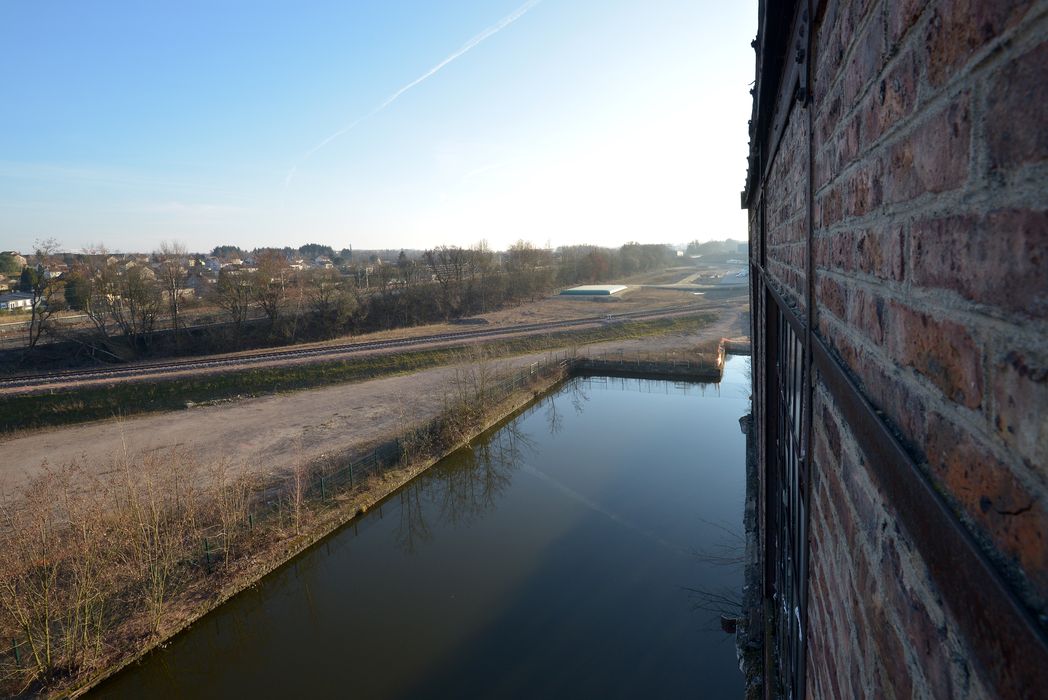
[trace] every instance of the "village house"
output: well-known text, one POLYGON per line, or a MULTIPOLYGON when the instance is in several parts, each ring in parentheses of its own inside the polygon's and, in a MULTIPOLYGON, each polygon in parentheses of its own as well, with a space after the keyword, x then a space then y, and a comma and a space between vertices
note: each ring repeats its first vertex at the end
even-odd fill
POLYGON ((30 310, 33 305, 33 295, 29 293, 17 292, 0 294, 0 310, 15 311, 30 310))

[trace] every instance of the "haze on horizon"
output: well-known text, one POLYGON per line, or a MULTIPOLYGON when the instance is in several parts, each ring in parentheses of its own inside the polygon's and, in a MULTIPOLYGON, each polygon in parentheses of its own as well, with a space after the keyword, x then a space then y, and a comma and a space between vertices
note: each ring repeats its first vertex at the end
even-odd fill
POLYGON ((418 248, 483 241, 502 249, 521 237, 540 245, 650 243, 746 237, 746 220, 738 204, 744 178, 756 18, 755 4, 684 0, 478 0, 444 3, 392 2, 310 2, 306 8, 251 2, 184 2, 162 7, 125 2, 65 4, 9 3, 0 6, 0 58, 7 109, 0 112, 0 248, 28 251, 36 239, 55 237, 67 251, 102 242, 111 250, 150 251, 164 239, 178 239, 195 251, 219 245, 280 246, 317 242, 339 248, 418 248))

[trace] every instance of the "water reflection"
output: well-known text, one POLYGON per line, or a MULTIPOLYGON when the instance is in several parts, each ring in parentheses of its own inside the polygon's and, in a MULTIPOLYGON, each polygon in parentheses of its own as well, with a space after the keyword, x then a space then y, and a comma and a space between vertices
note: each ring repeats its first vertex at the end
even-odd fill
POLYGON ((417 546, 431 541, 431 531, 427 518, 436 518, 444 525, 457 526, 471 523, 495 506, 499 498, 512 481, 512 474, 520 465, 525 452, 535 452, 535 444, 519 426, 519 418, 495 432, 481 437, 474 446, 456 451, 445 460, 439 468, 427 473, 425 477, 410 482, 397 495, 400 506, 400 521, 395 535, 398 547, 407 554, 413 552, 417 546), (425 506, 430 503, 439 504, 439 508, 430 512, 425 506))
POLYGON ((741 528, 744 487, 744 449, 737 421, 747 408, 743 366, 731 363, 720 388, 673 382, 594 378, 575 381, 432 468, 371 512, 204 619, 166 648, 98 690, 99 697, 299 697, 344 694, 370 698, 520 697, 739 697, 742 687, 729 637, 708 630, 723 601, 714 597, 742 587, 730 532, 741 528))

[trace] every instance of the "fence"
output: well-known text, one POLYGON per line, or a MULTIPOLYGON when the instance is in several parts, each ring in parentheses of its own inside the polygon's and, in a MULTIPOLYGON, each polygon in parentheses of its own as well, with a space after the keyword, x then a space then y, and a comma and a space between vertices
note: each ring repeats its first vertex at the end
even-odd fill
MULTIPOLYGON (((547 355, 546 359, 502 375, 487 365, 475 364, 466 370, 452 383, 444 411, 432 420, 407 432, 361 456, 351 459, 341 456, 316 461, 290 474, 270 478, 263 483, 242 481, 221 482, 220 491, 208 492, 204 506, 193 506, 206 514, 193 522, 186 533, 178 533, 177 559, 173 564, 184 580, 192 581, 222 573, 226 564, 281 540, 286 536, 301 533, 305 520, 323 518, 322 522, 333 527, 347 516, 357 497, 367 493, 366 480, 388 472, 391 467, 436 459, 486 425, 487 409, 499 405, 518 392, 575 373, 615 366, 649 367, 659 365, 698 374, 715 370, 717 380, 723 367, 724 343, 708 354, 698 357, 681 352, 596 353, 585 356, 573 351, 547 355), (239 493, 236 507, 228 509, 234 516, 225 518, 217 501, 239 493)), ((0 649, 0 679, 34 673, 33 646, 24 635, 2 642, 8 649, 0 649)), ((132 600, 146 585, 141 579, 126 578, 119 593, 132 600)), ((161 523, 176 522, 175 528, 186 522, 173 517, 161 523)))
MULTIPOLYGON (((457 440, 443 441, 438 439, 468 426, 454 426, 461 413, 452 406, 428 423, 376 448, 364 456, 342 464, 337 460, 316 463, 306 476, 301 498, 314 504, 333 504, 349 495, 370 476, 383 473, 390 467, 411 459, 433 457, 449 448, 457 440)), ((476 386, 469 387, 468 401, 475 402, 476 407, 500 404, 516 392, 536 381, 547 379, 554 374, 567 375, 576 359, 566 353, 562 355, 552 355, 544 362, 537 362, 506 377, 485 383, 479 392, 476 386)), ((280 518, 290 493, 295 487, 287 482, 268 486, 255 494, 248 512, 250 526, 271 517, 275 511, 280 518)), ((219 530, 209 535, 220 539, 226 536, 219 530)), ((205 538, 204 546, 205 554, 208 546, 205 538)), ((287 481, 293 481, 296 477, 292 475, 287 481)), ((466 415, 467 420, 477 416, 466 415)))
MULTIPOLYGON (((517 392, 568 375, 574 358, 571 353, 560 353, 500 377, 484 365, 476 365, 459 377, 441 415, 356 459, 331 458, 315 462, 291 474, 271 478, 264 483, 240 481, 222 482, 221 492, 207 493, 208 501, 187 506, 185 493, 180 506, 178 493, 160 496, 161 508, 189 508, 206 515, 186 519, 165 510, 164 517, 150 525, 175 529, 186 526, 188 532, 175 532, 177 559, 170 566, 181 574, 181 580, 191 582, 220 572, 227 562, 263 549, 275 539, 260 537, 263 530, 276 534, 301 534, 304 521, 347 511, 355 495, 363 495, 365 480, 388 471, 391 466, 435 459, 485 425, 486 409, 503 403, 517 392), (218 499, 239 498, 234 517, 223 517, 218 499)), ((7 683, 53 669, 40 667, 40 642, 33 643, 31 636, 10 634, 20 626, 9 619, 0 654, 0 695, 7 683)), ((109 599, 138 599, 149 585, 140 571, 137 578, 128 577, 119 582, 120 588, 106 593, 109 599)), ((71 518, 48 526, 58 528, 56 551, 70 555, 71 518)), ((58 639, 66 615, 60 613, 33 630, 47 628, 47 637, 58 639)), ((135 498, 115 488, 108 496, 116 497, 118 509, 131 507, 121 500, 135 498)), ((13 545, 15 537, 9 529, 1 546, 13 545)), ((114 626, 98 629, 99 639, 113 631, 114 626)), ((181 589, 174 588, 161 605, 178 596, 181 589)), ((114 542, 101 545, 112 550, 127 544, 114 542)), ((17 575, 34 575, 28 564, 17 575)), ((52 522, 51 502, 46 503, 48 521, 52 522)), ((335 526, 341 519, 322 521, 335 526)), ((134 610, 144 613, 146 602, 134 610)), ((7 525, 17 522, 17 514, 7 525)))

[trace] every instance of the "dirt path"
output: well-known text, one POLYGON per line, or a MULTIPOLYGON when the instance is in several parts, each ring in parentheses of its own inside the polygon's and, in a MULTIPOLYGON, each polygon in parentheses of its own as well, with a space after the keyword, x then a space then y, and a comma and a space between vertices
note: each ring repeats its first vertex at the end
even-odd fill
MULTIPOLYGON (((447 366, 405 375, 199 407, 186 410, 40 431, 0 442, 0 491, 8 493, 20 482, 50 466, 80 460, 91 472, 101 473, 113 468, 114 461, 123 455, 175 448, 187 449, 205 461, 228 460, 237 470, 267 472, 280 471, 327 454, 364 450, 436 415, 442 407, 446 388, 461 366, 447 366)), ((686 349, 713 339, 747 334, 743 313, 731 310, 697 334, 678 334, 596 344, 585 348, 590 353, 646 351, 653 352, 686 349)), ((546 357, 548 353, 535 354, 493 361, 499 369, 522 366, 546 357)))

